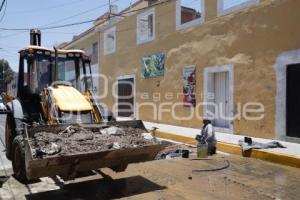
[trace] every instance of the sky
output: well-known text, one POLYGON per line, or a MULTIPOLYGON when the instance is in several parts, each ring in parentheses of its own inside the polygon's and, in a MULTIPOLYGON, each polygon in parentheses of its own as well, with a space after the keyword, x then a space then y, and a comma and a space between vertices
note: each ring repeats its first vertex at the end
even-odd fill
MULTIPOLYGON (((30 0, 7 0, 7 5, 4 6, 0 14, 0 28, 32 28, 44 26, 52 26, 72 23, 95 19, 109 10, 108 5, 108 0, 30 0), (4 14, 3 20, 1 19, 4 14)), ((21 49, 29 45, 29 31, 6 31, 0 30, 0 59, 6 59, 14 71, 18 70, 19 57, 18 52, 21 49)), ((72 40, 73 35, 77 35, 94 25, 91 23, 86 24, 63 28, 47 30, 42 31, 42 46, 48 47, 52 47, 62 42, 72 40)), ((120 11, 136 1, 137 0, 111 0, 112 3, 118 5, 120 11)))

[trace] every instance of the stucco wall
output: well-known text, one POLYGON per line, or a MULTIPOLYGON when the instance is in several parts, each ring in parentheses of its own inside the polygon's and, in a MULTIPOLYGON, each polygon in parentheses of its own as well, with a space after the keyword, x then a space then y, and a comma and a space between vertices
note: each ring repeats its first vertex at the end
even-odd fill
MULTIPOLYGON (((156 92, 161 93, 162 97, 158 103, 164 101, 163 95, 167 92, 175 94, 182 93, 183 82, 182 77, 183 66, 196 65, 196 71, 197 83, 196 88, 197 94, 196 98, 197 102, 203 101, 203 72, 205 67, 232 64, 234 69, 234 104, 236 108, 238 103, 244 104, 250 101, 255 102, 261 102, 265 108, 265 118, 258 121, 237 120, 233 121, 234 133, 267 138, 275 138, 275 102, 276 90, 275 61, 282 52, 300 48, 300 27, 298 21, 300 17, 300 1, 292 0, 261 0, 259 4, 221 17, 216 17, 216 0, 208 0, 206 4, 206 20, 203 24, 187 29, 176 31, 175 12, 175 1, 165 4, 156 7, 156 37, 154 41, 136 46, 136 15, 128 17, 117 24, 117 49, 115 53, 105 56, 103 54, 103 45, 100 46, 100 72, 109 77, 109 87, 115 81, 117 76, 131 74, 136 74, 136 97, 137 103, 148 102, 153 102, 152 98, 145 100, 140 97, 141 93, 146 92, 151 96, 156 92), (158 52, 166 53, 165 76, 146 80, 141 78, 141 60, 143 56, 152 54, 158 52)), ((143 120, 197 128, 202 125, 196 117, 192 120, 175 120, 170 113, 165 112, 161 120, 157 121, 153 119, 153 113, 149 107, 144 107, 138 111, 139 118, 143 120)), ((103 98, 103 102, 110 106, 115 103, 115 99, 110 93, 107 97, 103 98)), ((188 115, 191 111, 182 106, 177 108, 176 112, 182 116, 188 115)), ((182 95, 178 98, 174 98, 171 103, 182 102, 182 95)), ((102 31, 99 36, 102 45, 103 43, 103 36, 102 31)), ((202 109, 195 111, 203 113, 202 109)))

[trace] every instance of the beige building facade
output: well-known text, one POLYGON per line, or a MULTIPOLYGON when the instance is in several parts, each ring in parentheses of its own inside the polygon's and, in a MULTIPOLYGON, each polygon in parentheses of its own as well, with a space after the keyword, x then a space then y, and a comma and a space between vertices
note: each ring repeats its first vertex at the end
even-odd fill
POLYGON ((228 133, 246 135, 256 137, 294 141, 298 142, 300 137, 300 130, 296 125, 298 121, 296 113, 297 109, 297 75, 299 74, 297 66, 300 61, 300 29, 298 25, 300 2, 293 0, 242 0, 238 1, 210 0, 198 0, 200 7, 187 7, 181 0, 156 1, 143 9, 139 8, 134 14, 124 17, 120 16, 117 20, 97 28, 99 47, 99 56, 100 74, 104 75, 107 79, 100 81, 100 92, 101 100, 118 115, 134 117, 146 121, 186 127, 198 128, 202 126, 201 118, 206 117, 211 117, 217 130, 228 133), (145 77, 144 71, 147 66, 146 59, 154 59, 153 63, 160 61, 161 72, 150 77, 145 77), (122 114, 118 110, 123 102, 132 104, 129 110, 122 114), (125 96, 129 94, 134 94, 125 101, 120 96, 125 96), (190 105, 186 105, 184 101, 190 101, 189 97, 194 100, 190 105), (219 109, 219 116, 211 115, 219 109), (193 73, 188 74, 189 69, 194 69, 193 73), (185 16, 194 16, 186 20, 185 16), (189 92, 185 91, 186 84, 189 92))

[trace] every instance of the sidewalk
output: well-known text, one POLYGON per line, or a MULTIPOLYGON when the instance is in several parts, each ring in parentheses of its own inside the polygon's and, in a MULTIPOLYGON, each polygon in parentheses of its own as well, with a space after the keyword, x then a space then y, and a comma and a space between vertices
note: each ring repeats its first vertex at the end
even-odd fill
MULTIPOLYGON (((251 153, 251 157, 268 161, 300 168, 300 144, 281 141, 279 142, 288 148, 262 149, 258 150, 254 149, 251 153)), ((181 142, 192 144, 196 144, 195 137, 197 133, 199 135, 200 129, 189 128, 170 125, 147 122, 143 122, 148 130, 154 127, 160 128, 156 132, 158 137, 161 137, 181 142)), ((218 150, 221 151, 236 154, 242 155, 241 147, 237 144, 239 140, 244 139, 244 136, 218 132, 216 132, 216 136, 218 141, 218 150)), ((274 140, 251 137, 255 141, 264 143, 274 141, 274 140)))
POLYGON ((12 174, 12 166, 10 161, 8 160, 7 159, 5 153, 5 147, 4 147, 1 139, 0 137, 1 142, 0 140, 0 177, 3 176, 8 176, 12 174))

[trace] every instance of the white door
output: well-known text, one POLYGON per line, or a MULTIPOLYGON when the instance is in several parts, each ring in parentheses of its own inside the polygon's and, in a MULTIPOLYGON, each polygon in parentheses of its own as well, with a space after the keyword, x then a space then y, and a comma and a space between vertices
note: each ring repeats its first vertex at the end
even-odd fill
POLYGON ((230 124, 229 117, 229 73, 227 72, 217 72, 219 73, 214 73, 214 99, 216 108, 215 113, 214 126, 219 127, 225 128, 229 128, 230 124))

